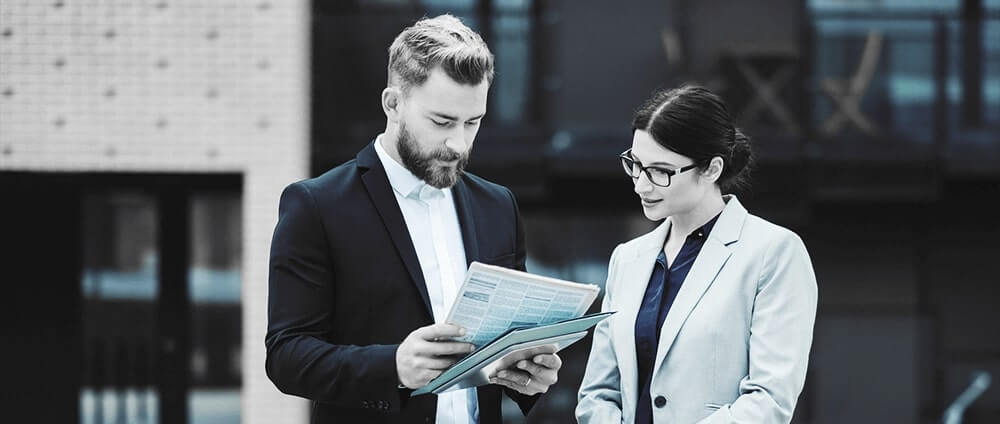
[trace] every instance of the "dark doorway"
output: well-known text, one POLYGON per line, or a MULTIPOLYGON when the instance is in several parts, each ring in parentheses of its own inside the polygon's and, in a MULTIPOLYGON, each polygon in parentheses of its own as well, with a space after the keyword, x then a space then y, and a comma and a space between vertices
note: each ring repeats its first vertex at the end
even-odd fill
POLYGON ((0 232, 4 235, 0 244, 9 296, 3 327, 9 373, 2 398, 12 400, 21 422, 134 423, 157 422, 166 424, 239 422, 241 331, 240 281, 242 176, 229 174, 195 175, 27 173, 0 173, 0 232))

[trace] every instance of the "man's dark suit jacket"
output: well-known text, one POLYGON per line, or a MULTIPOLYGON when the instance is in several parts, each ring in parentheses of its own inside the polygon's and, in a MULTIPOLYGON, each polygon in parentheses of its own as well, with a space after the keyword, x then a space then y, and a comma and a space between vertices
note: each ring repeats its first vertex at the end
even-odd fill
MULTIPOLYGON (((434 422, 437 397, 432 395, 409 398, 408 390, 399 390, 395 356, 399 343, 413 330, 434 323, 423 275, 403 217, 373 144, 369 144, 352 160, 320 176, 292 184, 281 195, 278 220, 271 245, 269 284, 269 321, 266 339, 266 372, 281 392, 312 399, 311 423, 411 423, 434 422)), ((513 195, 507 188, 466 173, 452 189, 468 262, 476 261, 523 270, 526 256, 522 225, 513 195)), ((492 385, 478 388, 480 423, 501 423, 501 387, 492 385)), ((517 401, 525 414, 536 399, 508 390, 508 395, 517 401)))

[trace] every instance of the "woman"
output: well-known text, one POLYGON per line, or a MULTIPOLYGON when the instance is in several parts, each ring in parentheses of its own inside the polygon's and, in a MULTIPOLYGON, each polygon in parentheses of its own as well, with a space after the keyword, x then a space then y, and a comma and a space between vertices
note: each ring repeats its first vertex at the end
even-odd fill
POLYGON ((812 266, 803 242, 792 232, 748 213, 735 196, 721 194, 744 181, 752 156, 748 138, 735 128, 721 98, 701 87, 685 86, 656 94, 639 109, 633 120, 633 145, 620 156, 627 175, 631 176, 646 218, 663 222, 653 231, 618 246, 612 253, 602 310, 619 311, 597 327, 586 372, 580 390, 576 413, 580 423, 788 423, 804 383, 816 309, 817 289, 812 266))

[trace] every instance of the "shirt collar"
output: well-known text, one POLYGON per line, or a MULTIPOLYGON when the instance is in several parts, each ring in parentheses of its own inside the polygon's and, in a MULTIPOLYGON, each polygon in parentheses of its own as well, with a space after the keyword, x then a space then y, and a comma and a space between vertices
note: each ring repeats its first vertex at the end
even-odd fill
POLYGON ((375 145, 376 153, 385 170, 391 186, 400 195, 407 198, 430 198, 435 197, 439 194, 444 194, 443 190, 432 187, 416 176, 409 170, 399 163, 389 155, 382 145, 383 133, 376 138, 375 145))
MULTIPOLYGON (((714 217, 702 226, 691 232, 687 237, 687 239, 705 239, 710 233, 721 213, 714 217)), ((656 260, 661 266, 666 267, 666 260, 665 253, 661 248, 659 254, 656 260)))
POLYGON ((690 234, 689 233, 688 238, 704 238, 708 236, 718 219, 721 214, 721 212, 715 216, 702 226, 696 229, 690 234))

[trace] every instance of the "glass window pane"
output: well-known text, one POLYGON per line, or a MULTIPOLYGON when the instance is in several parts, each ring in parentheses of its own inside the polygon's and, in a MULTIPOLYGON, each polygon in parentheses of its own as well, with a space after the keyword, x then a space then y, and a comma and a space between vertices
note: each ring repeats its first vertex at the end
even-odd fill
POLYGON ((194 195, 191 202, 191 266, 189 276, 189 292, 193 303, 221 303, 238 304, 240 300, 241 230, 241 208, 239 196, 235 194, 194 195))
POLYGON ((493 31, 494 35, 491 47, 495 53, 495 58, 497 71, 494 83, 496 96, 495 101, 497 112, 491 116, 498 121, 507 124, 515 124, 525 120, 524 116, 529 88, 529 71, 531 64, 531 42, 532 32, 530 15, 525 12, 515 11, 496 15, 493 19, 494 26, 493 31))
POLYGON ((503 11, 526 11, 532 4, 531 0, 494 0, 493 6, 496 10, 503 11))
MULTIPOLYGON (((443 9, 441 10, 454 9, 465 10, 472 9, 476 4, 476 0, 422 0, 421 3, 427 9, 443 9)), ((431 17, 435 15, 427 15, 431 17)))
MULTIPOLYGON (((994 17, 985 21, 983 28, 984 52, 983 56, 985 61, 983 69, 984 81, 984 100, 985 118, 988 125, 995 128, 1000 126, 1000 19, 994 17)), ((1000 0, 997 0, 993 6, 1000 10, 1000 0)))
POLYGON ((158 255, 157 206, 155 198, 141 193, 121 192, 88 193, 83 200, 83 254, 84 264, 81 279, 83 298, 82 312, 83 372, 80 396, 80 422, 86 424, 123 423, 156 423, 158 418, 157 395, 153 387, 153 344, 156 325, 156 298, 158 291, 157 262, 158 255))
POLYGON ((961 0, 807 0, 808 7, 813 10, 834 11, 891 11, 895 12, 902 11, 927 11, 944 12, 955 11, 959 9, 961 5, 961 0))
POLYGON ((241 319, 242 205, 238 193, 203 193, 193 195, 190 204, 190 266, 188 276, 191 313, 191 385, 188 397, 189 423, 194 424, 235 424, 240 422, 242 333, 241 319))

